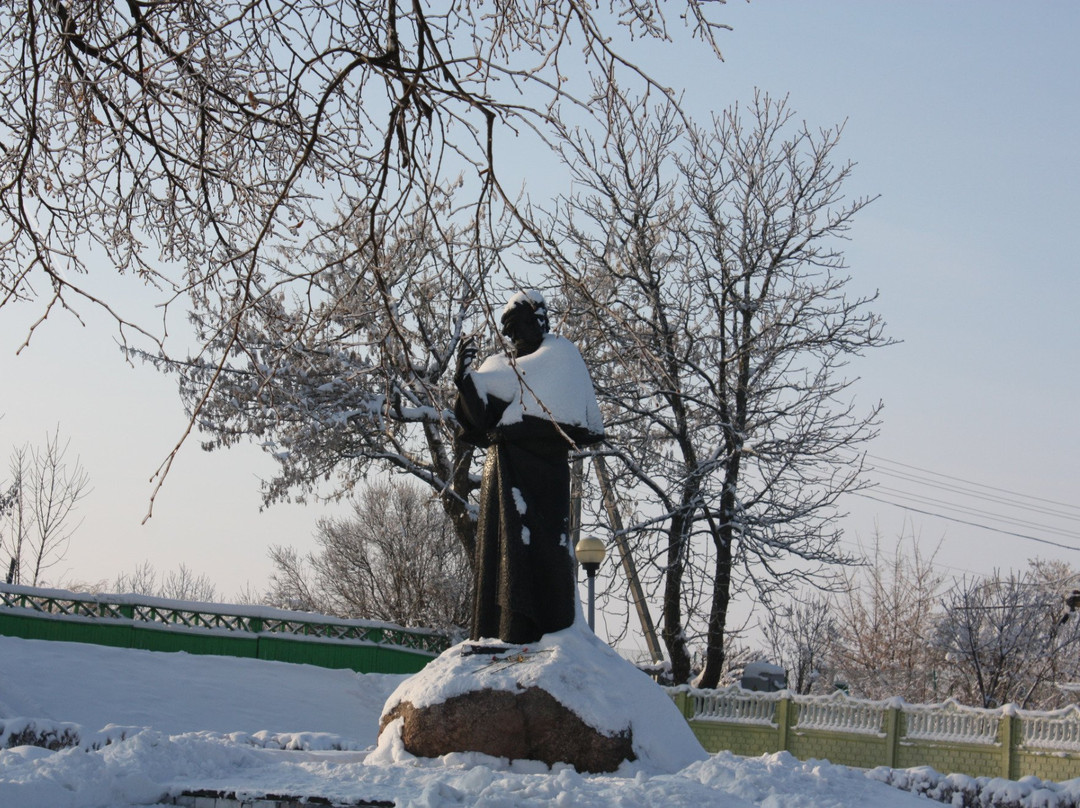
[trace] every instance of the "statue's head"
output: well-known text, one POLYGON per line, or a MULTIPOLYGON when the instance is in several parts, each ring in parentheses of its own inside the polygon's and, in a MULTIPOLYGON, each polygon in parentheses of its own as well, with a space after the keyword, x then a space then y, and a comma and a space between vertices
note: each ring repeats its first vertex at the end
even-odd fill
POLYGON ((549 330, 549 326, 546 303, 541 293, 535 290, 529 290, 514 294, 503 309, 501 320, 501 333, 512 341, 516 356, 524 356, 536 350, 549 330))

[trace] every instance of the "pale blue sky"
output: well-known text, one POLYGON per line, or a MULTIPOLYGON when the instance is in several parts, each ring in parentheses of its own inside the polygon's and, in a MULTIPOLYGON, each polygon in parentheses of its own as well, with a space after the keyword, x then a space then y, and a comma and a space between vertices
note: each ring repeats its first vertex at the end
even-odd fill
MULTIPOLYGON (((699 116, 751 98, 755 86, 776 95, 789 94, 791 106, 814 127, 848 120, 838 153, 859 163, 849 191, 882 196, 856 220, 847 251, 855 290, 880 290, 879 309, 899 345, 873 353, 852 369, 861 376, 860 397, 885 400, 883 433, 870 451, 893 462, 1078 506, 1080 438, 1073 409, 1080 392, 1079 274, 1074 246, 1080 177, 1079 5, 1071 2, 913 2, 733 0, 720 14, 736 28, 721 37, 726 61, 721 65, 685 49, 662 67, 666 83, 686 87, 688 104, 699 116)), ((96 486, 83 508, 86 519, 55 579, 107 579, 147 558, 162 571, 183 563, 215 580, 227 596, 247 582, 263 587, 269 571, 265 548, 277 542, 308 548, 318 508, 282 507, 260 516, 257 477, 272 467, 254 448, 204 455, 193 442, 183 452, 147 526, 140 526, 151 490, 148 479, 180 434, 184 421, 171 381, 146 368, 126 368, 101 317, 91 314, 87 330, 56 317, 20 357, 13 356, 26 322, 6 310, 0 320, 0 449, 43 436, 59 422, 96 486)), ((995 567, 1021 567, 1031 555, 1060 557, 1080 566, 1080 553, 913 514, 910 522, 929 544, 944 539, 939 560, 953 571, 985 574, 995 567)), ((849 541, 868 537, 876 520, 888 538, 900 531, 906 512, 867 500, 852 500, 849 541)), ((1016 530, 1080 548, 1080 523, 1055 517, 1060 533, 1016 530)))
MULTIPOLYGON (((730 3, 735 31, 728 38, 725 68, 741 99, 756 85, 775 94, 789 92, 792 105, 813 125, 848 119, 840 150, 858 164, 852 191, 882 196, 857 220, 847 252, 855 287, 880 289, 879 309, 902 344, 873 354, 854 369, 863 376, 862 393, 885 399, 884 427, 871 452, 889 459, 992 486, 1080 506, 1076 463, 1080 440, 1072 410, 1079 393, 1080 335, 1075 309, 1080 300, 1080 276, 1072 243, 1079 212, 1080 68, 1074 42, 1080 31, 1080 7, 1062 1, 1022 4, 993 2, 823 3, 730 3)), ((1058 556, 1080 564, 1080 553, 913 515, 913 525, 929 543, 944 537, 940 560, 958 569, 984 574, 994 567, 1020 567, 1030 555, 1058 556)), ((859 516, 851 526, 866 538, 876 517, 885 535, 896 535, 905 512, 866 501, 851 504, 859 516)), ((1080 540, 1014 526, 1018 531, 1080 547, 1080 540)), ((1080 522, 1052 520, 1052 524, 1078 535, 1080 522)), ((934 491, 906 483, 906 490, 934 497, 934 491)), ((727 95, 726 80, 717 75, 717 92, 727 95)), ((992 502, 979 507, 1003 514, 992 502)), ((954 491, 940 497, 960 502, 954 491)))

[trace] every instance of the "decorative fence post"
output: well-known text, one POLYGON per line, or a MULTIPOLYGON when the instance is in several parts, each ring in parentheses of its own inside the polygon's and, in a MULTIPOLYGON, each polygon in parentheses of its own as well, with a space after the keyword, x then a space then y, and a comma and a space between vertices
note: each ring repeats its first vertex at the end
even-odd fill
POLYGON ((886 708, 884 717, 886 738, 885 749, 885 758, 884 765, 893 769, 896 765, 901 729, 900 718, 901 711, 900 707, 896 705, 886 708))
POLYGON ((1006 710, 1001 717, 1001 742, 1003 759, 1001 776, 1006 779, 1014 779, 1014 773, 1018 770, 1016 750, 1021 736, 1019 724, 1019 719, 1006 710))
POLYGON ((674 700, 677 707, 683 715, 688 721, 694 717, 694 710, 693 697, 684 689, 674 692, 674 700))
POLYGON ((788 751, 788 739, 792 701, 788 693, 776 703, 776 718, 778 726, 778 751, 788 751))

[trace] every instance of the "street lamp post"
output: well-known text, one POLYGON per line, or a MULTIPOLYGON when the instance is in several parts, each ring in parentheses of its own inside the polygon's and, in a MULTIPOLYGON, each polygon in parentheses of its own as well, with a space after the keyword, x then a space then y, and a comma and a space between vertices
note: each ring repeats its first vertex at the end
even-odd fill
POLYGON ((577 542, 575 546, 575 552, 577 559, 585 569, 588 583, 588 606, 587 615, 589 628, 594 631, 595 577, 597 571, 606 554, 605 544, 600 540, 594 537, 585 537, 577 542))

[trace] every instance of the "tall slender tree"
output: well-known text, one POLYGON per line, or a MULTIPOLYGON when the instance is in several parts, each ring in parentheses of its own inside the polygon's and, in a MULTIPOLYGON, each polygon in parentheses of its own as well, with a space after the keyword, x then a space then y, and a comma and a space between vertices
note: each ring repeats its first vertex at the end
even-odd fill
POLYGON ((0 549, 7 558, 6 570, 10 572, 10 582, 37 586, 43 582, 45 573, 65 557, 71 537, 83 521, 77 515, 78 504, 90 493, 89 477, 78 458, 69 458, 69 441, 62 439, 58 429, 46 437, 44 445, 27 444, 14 450, 9 461, 10 481, 0 507, 0 549))
POLYGON ((562 150, 574 174, 575 190, 550 212, 544 253, 581 270, 579 280, 564 272, 564 290, 604 404, 615 477, 642 504, 629 530, 639 533, 664 603, 662 632, 678 682, 689 677, 691 640, 702 637, 706 648, 702 685, 715 686, 723 669, 728 609, 734 592, 746 585, 766 603, 775 592, 849 559, 838 547, 837 497, 862 486, 857 450, 874 435, 880 404, 856 407, 845 368, 850 358, 887 343, 881 319, 870 309, 875 296, 849 296, 841 241, 869 199, 844 197, 853 165, 833 162, 841 128, 814 130, 796 119, 786 100, 759 95, 745 108, 735 105, 704 126, 693 125, 670 103, 632 102, 614 88, 598 88, 597 99, 610 126, 603 136, 566 128, 562 150))

